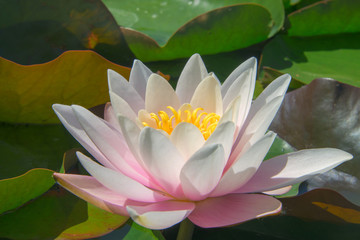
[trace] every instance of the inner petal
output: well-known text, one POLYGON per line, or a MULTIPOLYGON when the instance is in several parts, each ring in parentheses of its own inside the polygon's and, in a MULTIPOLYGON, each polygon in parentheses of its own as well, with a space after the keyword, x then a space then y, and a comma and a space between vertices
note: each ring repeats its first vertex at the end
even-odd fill
POLYGON ((203 136, 206 141, 215 130, 220 119, 220 117, 218 114, 211 112, 212 113, 205 112, 202 108, 198 108, 194 109, 188 104, 181 106, 177 111, 173 106, 168 106, 166 110, 162 110, 157 113, 149 113, 151 118, 149 119, 142 118, 142 124, 145 126, 153 127, 153 128, 162 130, 166 132, 170 135, 178 124, 185 122, 190 123, 194 125, 199 129, 203 136), (173 114, 168 114, 169 110, 173 114), (154 121, 157 122, 154 127, 154 121))

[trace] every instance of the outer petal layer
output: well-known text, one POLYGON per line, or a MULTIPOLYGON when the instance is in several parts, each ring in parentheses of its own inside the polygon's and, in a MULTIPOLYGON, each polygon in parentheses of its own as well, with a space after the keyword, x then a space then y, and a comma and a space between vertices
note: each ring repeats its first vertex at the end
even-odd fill
POLYGON ((127 198, 105 187, 94 178, 95 177, 80 175, 68 174, 54 173, 54 177, 57 182, 62 186, 74 194, 83 199, 93 204, 98 207, 110 212, 125 216, 129 216, 126 210, 125 204, 128 200, 127 198))
POLYGON ((268 160, 262 163, 255 175, 249 180, 246 185, 240 188, 237 192, 261 192, 274 190, 303 181, 315 175, 316 174, 325 172, 335 167, 343 162, 351 159, 353 155, 338 149, 325 148, 321 149, 314 149, 304 150, 279 156, 268 160))
POLYGON ((281 202, 278 200, 270 196, 258 194, 233 194, 215 198, 209 198, 203 201, 198 202, 194 211, 189 215, 189 219, 195 224, 201 227, 206 228, 219 227, 232 225, 260 217, 277 213, 281 210, 281 202))
POLYGON ((168 200, 168 197, 158 192, 152 190, 148 188, 134 180, 120 173, 110 169, 104 167, 94 162, 90 159, 81 153, 77 151, 77 156, 84 167, 93 177, 103 185, 108 188, 117 193, 125 197, 136 201, 149 202, 154 202, 168 200))
POLYGON ((167 202, 162 202, 150 204, 143 206, 128 206, 127 210, 132 219, 137 223, 147 228, 154 229, 163 229, 168 228, 180 222, 186 218, 191 212, 194 208, 195 204, 191 202, 171 201, 165 201, 167 202))

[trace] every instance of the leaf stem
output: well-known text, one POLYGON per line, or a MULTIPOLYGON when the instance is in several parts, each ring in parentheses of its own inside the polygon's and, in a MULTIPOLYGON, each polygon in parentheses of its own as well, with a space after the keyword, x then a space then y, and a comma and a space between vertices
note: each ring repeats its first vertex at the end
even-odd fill
POLYGON ((190 220, 186 218, 186 219, 181 222, 180 225, 179 232, 178 230, 177 240, 191 240, 192 238, 193 233, 194 229, 194 225, 190 220))

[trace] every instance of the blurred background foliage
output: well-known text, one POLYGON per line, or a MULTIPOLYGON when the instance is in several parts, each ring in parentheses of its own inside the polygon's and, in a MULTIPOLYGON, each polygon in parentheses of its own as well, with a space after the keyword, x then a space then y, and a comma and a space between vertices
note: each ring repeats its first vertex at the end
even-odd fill
MULTIPOLYGON (((360 0, 222 0, 57 0, 0 0, 0 145, 1 157, 0 180, 0 239, 175 239, 178 226, 162 231, 153 231, 143 228, 124 217, 105 212, 78 198, 56 185, 52 177, 54 171, 77 173, 84 172, 74 156, 74 149, 80 146, 59 123, 51 108, 52 103, 77 104, 90 108, 109 101, 106 70, 110 68, 128 77, 133 59, 140 59, 155 72, 159 71, 170 76, 170 82, 174 87, 187 58, 196 52, 201 54, 209 72, 215 72, 221 82, 243 61, 252 56, 257 57, 259 65, 256 96, 275 78, 284 73, 290 73, 293 78, 289 91, 280 110, 271 127, 279 135, 266 158, 298 149, 320 147, 337 147, 352 153, 355 159, 335 170, 295 186, 289 194, 280 198, 284 206, 281 215, 251 221, 234 227, 215 229, 195 229, 194 239, 274 239, 359 239, 360 209, 360 61, 360 0)), ((101 115, 102 107, 92 109, 101 115)))

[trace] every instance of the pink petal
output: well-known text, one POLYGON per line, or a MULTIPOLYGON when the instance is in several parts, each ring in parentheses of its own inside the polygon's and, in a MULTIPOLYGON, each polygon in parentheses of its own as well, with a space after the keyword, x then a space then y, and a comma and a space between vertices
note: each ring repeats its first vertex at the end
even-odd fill
POLYGON ((140 183, 126 176, 121 173, 104 167, 96 163, 81 153, 77 151, 77 155, 81 163, 88 172, 98 181, 103 185, 113 191, 125 197, 136 201, 147 202, 154 202, 168 200, 171 198, 166 196, 162 193, 154 191, 151 189, 146 187, 140 183))
POLYGON ((152 73, 152 71, 144 65, 141 61, 135 59, 130 73, 129 82, 134 88, 142 98, 144 100, 145 100, 145 96, 147 81, 150 76, 152 73))
POLYGON ((204 80, 203 79, 197 87, 192 98, 190 103, 191 105, 194 109, 199 108, 203 108, 205 112, 210 113, 215 113, 221 116, 223 112, 223 106, 221 93, 220 86, 219 82, 213 77, 212 76, 207 76, 204 80))
POLYGON ((77 141, 93 156, 102 164, 107 167, 113 169, 117 169, 117 167, 104 156, 98 148, 89 137, 79 122, 70 106, 58 104, 53 104, 53 108, 58 117, 64 126, 77 141))
POLYGON ((266 195, 254 194, 233 194, 215 198, 209 198, 203 201, 197 202, 195 210, 188 217, 193 223, 201 227, 205 228, 220 227, 232 225, 247 221, 253 219, 277 213, 281 210, 281 202, 274 198, 266 195))
MULTIPOLYGON (((54 177, 57 182, 62 186, 74 194, 86 201, 100 208, 113 213, 125 216, 129 215, 127 211, 125 206, 129 199, 105 187, 100 183, 92 176, 88 176, 69 174, 54 173, 54 177)), ((133 204, 135 202, 129 201, 133 204)))
POLYGON ((233 164, 229 169, 225 169, 225 172, 218 185, 214 191, 210 194, 214 197, 224 195, 238 189, 246 183, 255 173, 262 162, 273 142, 276 136, 273 132, 269 132, 260 140, 256 143, 245 153, 237 158, 233 164))
POLYGON ((181 104, 188 103, 190 103, 190 101, 193 95, 196 88, 203 79, 208 76, 208 73, 204 64, 199 54, 194 54, 189 59, 180 75, 177 85, 176 90, 176 92, 179 98, 181 104))
POLYGON ((198 128, 194 125, 190 123, 184 122, 182 122, 177 125, 173 131, 170 136, 170 138, 172 142, 176 147, 185 159, 189 159, 194 153, 202 147, 205 142, 204 138, 202 134, 198 128))
POLYGON ((148 186, 149 182, 147 175, 143 168, 139 164, 135 157, 129 149, 123 136, 116 129, 112 128, 106 124, 106 122, 94 115, 86 109, 79 106, 73 105, 72 107, 74 112, 80 123, 90 138, 104 155, 117 167, 119 171, 128 176, 148 186))
POLYGON ((219 181, 222 175, 223 169, 226 163, 224 156, 224 150, 221 144, 212 144, 202 148, 193 155, 185 164, 181 171, 180 177, 183 190, 187 198, 193 201, 197 201, 206 198, 209 193, 215 188, 219 181))
POLYGON ((166 107, 171 106, 175 109, 178 109, 180 106, 180 102, 174 90, 167 80, 160 76, 156 74, 152 74, 148 80, 147 89, 146 88, 145 107, 146 111, 158 114, 159 111, 164 111, 168 113, 168 114, 172 114, 171 110, 166 107))
POLYGON ((141 132, 139 139, 140 154, 146 167, 148 171, 152 176, 167 192, 173 196, 178 197, 182 196, 182 192, 180 188, 180 172, 185 162, 183 158, 180 153, 169 139, 163 134, 157 130, 149 127, 145 127, 141 132))
POLYGON ((144 108, 144 100, 134 88, 126 79, 116 72, 112 70, 108 69, 108 79, 109 89, 112 93, 113 92, 123 99, 130 105, 133 110, 136 114, 139 110, 144 108))
POLYGON ((175 201, 167 201, 163 202, 155 203, 142 206, 127 206, 127 210, 129 214, 134 221, 140 225, 150 229, 163 229, 168 228, 180 222, 186 218, 191 212, 194 208, 195 204, 191 202, 175 201))
POLYGON ((351 159, 352 155, 342 150, 329 148, 324 148, 322 149, 314 149, 304 150, 279 156, 263 162, 256 173, 244 186, 237 190, 237 192, 260 192, 271 191, 277 189, 303 181, 319 173, 325 172, 335 167, 343 162, 351 159))

